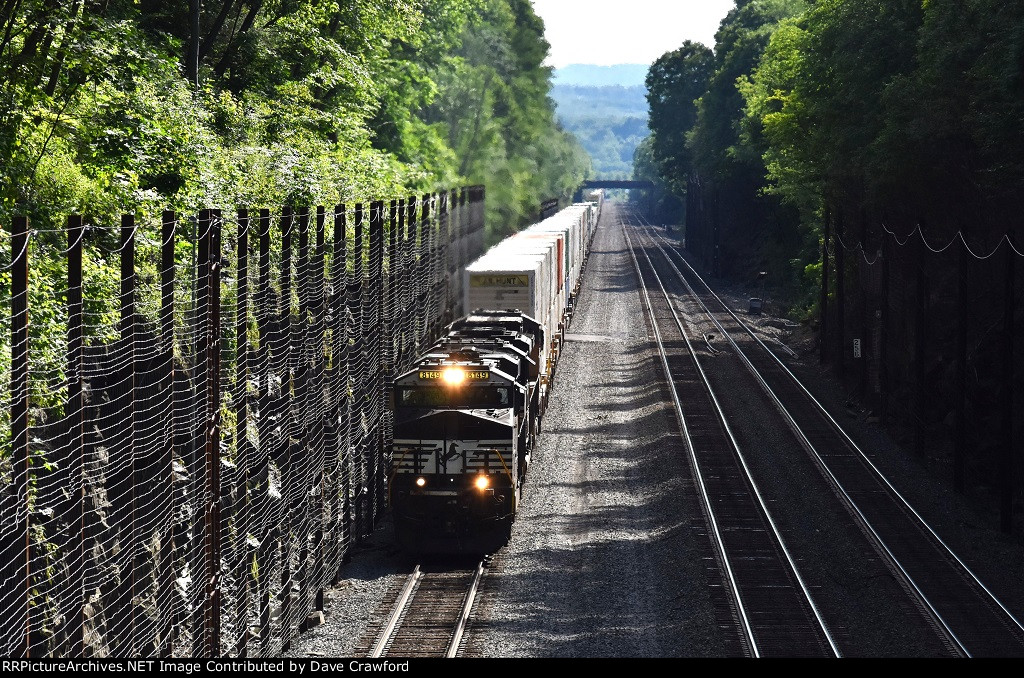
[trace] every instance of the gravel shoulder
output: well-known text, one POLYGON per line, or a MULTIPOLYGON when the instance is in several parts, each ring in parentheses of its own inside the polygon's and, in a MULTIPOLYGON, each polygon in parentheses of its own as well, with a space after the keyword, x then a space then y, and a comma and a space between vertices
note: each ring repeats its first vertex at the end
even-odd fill
POLYGON ((644 319, 635 273, 613 211, 606 210, 594 244, 577 310, 557 372, 539 450, 530 472, 510 544, 498 554, 481 616, 488 621, 473 634, 473 654, 496 657, 657 657, 722 656, 736 653, 729 621, 718 616, 725 605, 713 589, 718 576, 657 354, 644 319))

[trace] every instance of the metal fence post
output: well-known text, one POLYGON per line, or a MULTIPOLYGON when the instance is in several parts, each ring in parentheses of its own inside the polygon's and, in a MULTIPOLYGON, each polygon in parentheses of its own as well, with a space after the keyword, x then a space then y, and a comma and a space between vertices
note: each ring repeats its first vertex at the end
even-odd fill
POLYGON ((122 572, 122 578, 129 583, 122 586, 117 597, 117 609, 113 611, 115 622, 111 630, 115 656, 133 656, 137 651, 135 603, 137 591, 136 572, 134 561, 137 546, 136 511, 137 470, 135 444, 135 398, 136 394, 135 353, 136 324, 135 301, 135 224, 133 215, 122 215, 120 231, 120 316, 119 327, 120 345, 118 350, 120 371, 115 398, 120 402, 119 410, 125 413, 123 435, 115 446, 117 453, 111 458, 121 467, 114 470, 114 486, 118 488, 115 503, 116 524, 112 526, 115 532, 124 534, 120 555, 120 567, 128 567, 128 572, 122 572))
MULTIPOLYGON (((161 468, 164 475, 161 484, 164 501, 160 503, 174 511, 173 475, 174 425, 177 413, 175 389, 174 339, 174 307, 176 216, 171 210, 162 213, 161 280, 161 308, 160 313, 161 347, 163 366, 161 390, 169 402, 170 416, 165 418, 163 425, 163 445, 161 468)), ((168 530, 161 537, 160 572, 157 578, 157 601, 169 598, 173 601, 176 579, 173 566, 174 554, 173 521, 168 518, 168 530)), ((171 610, 161 608, 159 612, 162 618, 159 624, 161 646, 159 654, 166 657, 172 653, 174 619, 173 605, 171 610)))
POLYGON ((313 418, 313 445, 316 463, 315 470, 319 477, 314 479, 319 485, 319 506, 313 506, 311 510, 315 524, 312 580, 315 597, 312 609, 323 613, 325 605, 324 589, 326 584, 324 560, 327 554, 325 540, 329 504, 327 491, 329 486, 327 475, 330 469, 327 457, 326 418, 328 414, 326 373, 327 337, 326 325, 327 313, 325 270, 325 210, 321 205, 316 212, 312 281, 313 327, 312 334, 314 341, 312 352, 313 385, 310 390, 313 402, 311 410, 313 418))
POLYGON ((830 238, 830 228, 831 214, 828 206, 826 205, 824 214, 823 225, 821 282, 819 307, 819 363, 824 364, 828 358, 828 306, 829 284, 829 257, 828 242, 830 238))
POLYGON ((282 295, 280 304, 281 330, 279 350, 281 375, 278 419, 282 437, 278 450, 278 466, 280 470, 282 511, 280 528, 281 538, 281 590, 279 595, 281 606, 281 635, 284 642, 290 637, 292 618, 292 588, 291 557, 293 541, 292 501, 295 467, 292 456, 292 395, 294 374, 297 362, 293 342, 292 296, 294 283, 292 273, 293 250, 292 235, 295 225, 292 209, 285 207, 282 216, 282 247, 280 281, 282 295))
POLYGON ((271 522, 269 513, 270 481, 270 459, 273 453, 271 441, 273 399, 271 385, 275 375, 271 361, 272 342, 275 336, 270 284, 271 215, 269 209, 261 209, 259 219, 259 247, 258 275, 256 295, 259 346, 257 356, 257 407, 260 414, 257 423, 259 446, 257 455, 256 494, 259 498, 262 511, 254 575, 258 603, 259 655, 266 656, 270 650, 270 619, 271 597, 270 582, 274 527, 271 522))
POLYGON ((10 622, 7 642, 12 650, 10 656, 29 657, 30 653, 31 544, 29 514, 29 490, 28 413, 29 409, 28 284, 28 265, 30 234, 30 223, 28 217, 15 217, 12 224, 12 270, 11 289, 12 301, 11 336, 11 408, 12 482, 16 498, 11 520, 14 528, 3 565, 13 576, 8 579, 12 584, 8 598, 15 613, 10 622))
POLYGON ((385 308, 385 289, 383 273, 384 249, 384 201, 375 201, 371 204, 370 225, 370 280, 372 312, 372 323, 369 327, 371 379, 370 404, 371 419, 370 432, 370 443, 372 447, 371 472, 368 485, 370 489, 369 501, 371 509, 367 535, 371 534, 384 505, 383 413, 382 398, 384 379, 383 349, 386 329, 385 308))
POLYGON ((248 209, 239 209, 237 213, 237 266, 236 317, 235 392, 232 399, 235 410, 236 427, 235 434, 237 467, 241 473, 239 484, 239 496, 234 503, 239 506, 235 509, 234 565, 235 591, 234 627, 237 639, 230 651, 237 656, 246 656, 249 633, 248 613, 249 593, 249 577, 246 572, 248 550, 246 535, 250 534, 252 486, 250 468, 252 464, 251 446, 248 435, 249 401, 249 383, 251 371, 248 332, 249 294, 249 236, 251 225, 248 209))
POLYGON ((365 334, 363 306, 364 288, 363 280, 364 264, 364 223, 363 204, 357 203, 354 209, 353 269, 349 292, 349 308, 352 314, 353 333, 354 339, 349 357, 352 399, 350 438, 354 456, 354 511, 353 534, 356 542, 361 542, 364 535, 366 464, 364 447, 365 443, 362 427, 362 414, 365 408, 364 398, 365 386, 365 334))
POLYGON ((333 582, 341 581, 341 567, 345 559, 351 528, 349 418, 348 413, 350 404, 348 383, 349 365, 347 306, 348 285, 347 278, 347 229, 346 206, 341 204, 336 206, 333 227, 331 273, 332 288, 331 303, 331 386, 333 431, 331 454, 337 470, 332 480, 331 497, 333 504, 332 552, 333 582))
POLYGON ((68 311, 68 385, 67 408, 69 421, 71 446, 68 456, 69 462, 76 466, 70 470, 70 477, 81 483, 76 502, 71 503, 75 514, 68 522, 78 528, 76 556, 80 563, 71 585, 73 591, 69 598, 76 597, 75 606, 69 605, 64 612, 67 625, 77 618, 80 628, 71 644, 72 656, 83 657, 85 642, 85 609, 86 599, 84 570, 86 554, 85 509, 86 498, 84 476, 85 469, 84 432, 85 428, 83 391, 84 384, 83 361, 84 339, 82 281, 82 245, 84 230, 82 216, 72 215, 67 219, 68 311))
POLYGON ((1006 261, 1004 303, 1004 350, 1003 373, 1001 377, 1001 395, 1002 409, 1001 436, 1003 443, 999 463, 1000 473, 1002 480, 1000 491, 1000 520, 1001 530, 1008 535, 1013 531, 1013 502, 1016 486, 1016 480, 1014 458, 1014 417, 1013 387, 1015 372, 1014 352, 1015 348, 1015 255, 1012 236, 1009 230, 1005 236, 1006 246, 1006 261))

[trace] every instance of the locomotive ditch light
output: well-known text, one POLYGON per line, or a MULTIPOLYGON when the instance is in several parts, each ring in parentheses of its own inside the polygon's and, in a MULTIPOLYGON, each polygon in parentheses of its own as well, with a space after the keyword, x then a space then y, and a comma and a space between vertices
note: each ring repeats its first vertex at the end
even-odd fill
POLYGON ((456 367, 445 368, 442 374, 445 383, 450 386, 456 386, 461 384, 465 379, 465 373, 463 370, 456 367))
POLYGON ((480 491, 485 490, 489 487, 490 483, 489 477, 484 474, 479 474, 475 480, 475 485, 480 491))

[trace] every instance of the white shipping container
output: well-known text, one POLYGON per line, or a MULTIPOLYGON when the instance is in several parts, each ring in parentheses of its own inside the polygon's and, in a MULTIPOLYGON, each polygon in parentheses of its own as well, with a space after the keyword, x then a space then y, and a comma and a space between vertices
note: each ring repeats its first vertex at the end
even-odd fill
POLYGON ((492 249, 480 259, 467 267, 464 276, 464 294, 467 313, 477 309, 497 310, 516 309, 526 313, 545 325, 545 339, 540 358, 541 369, 545 369, 551 354, 550 325, 551 321, 550 276, 550 258, 544 255, 510 251, 506 247, 496 251, 492 249))
POLYGON ((496 310, 517 309, 528 314, 543 324, 545 340, 541 348, 540 367, 545 375, 550 376, 553 365, 553 343, 568 310, 571 295, 577 290, 583 265, 596 223, 593 204, 584 203, 574 205, 502 241, 465 269, 463 281, 463 306, 466 314, 478 309, 496 310))

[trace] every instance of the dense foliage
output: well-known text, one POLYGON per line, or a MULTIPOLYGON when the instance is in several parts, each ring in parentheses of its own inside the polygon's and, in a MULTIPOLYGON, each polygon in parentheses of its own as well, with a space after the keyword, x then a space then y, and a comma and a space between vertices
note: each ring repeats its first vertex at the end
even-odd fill
POLYGON ((268 206, 290 203, 331 203, 408 190, 428 190, 462 181, 488 184, 489 210, 498 232, 517 227, 548 197, 567 194, 586 171, 586 155, 555 123, 549 98, 550 70, 542 66, 548 48, 541 23, 528 0, 357 0, 341 3, 318 0, 3 0, 0 4, 0 155, 0 224, 21 212, 43 227, 56 224, 72 210, 110 221, 123 210, 151 215, 162 208, 268 206))
POLYGON ((713 56, 711 50, 701 44, 687 41, 680 48, 661 57, 650 67, 646 81, 649 107, 649 125, 652 131, 651 152, 660 169, 665 182, 681 196, 685 190, 686 177, 693 163, 692 155, 686 144, 686 135, 696 122, 695 100, 706 90, 711 71, 713 56))
POLYGON ((705 187, 704 198, 717 204, 719 225, 728 235, 737 261, 750 259, 738 244, 748 239, 762 249, 775 247, 771 264, 793 282, 810 273, 804 284, 812 285, 820 263, 820 240, 826 202, 835 211, 943 225, 984 222, 992 232, 1002 232, 1024 192, 1024 143, 1019 132, 1024 113, 1024 11, 1020 4, 981 0, 961 3, 914 0, 738 0, 717 31, 713 57, 706 47, 689 43, 657 60, 648 73, 653 158, 666 185, 682 198, 691 179, 705 187))

